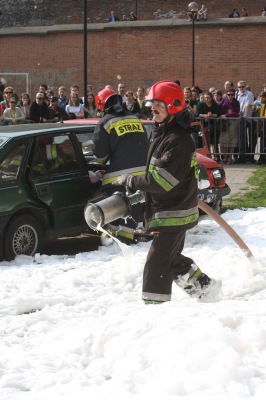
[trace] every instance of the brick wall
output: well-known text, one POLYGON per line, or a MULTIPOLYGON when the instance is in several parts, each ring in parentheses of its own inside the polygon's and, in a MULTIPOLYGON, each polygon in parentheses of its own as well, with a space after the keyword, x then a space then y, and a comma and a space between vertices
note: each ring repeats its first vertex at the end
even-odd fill
MULTIPOLYGON (((186 21, 179 21, 175 24, 169 22, 155 21, 150 28, 146 25, 131 28, 127 26, 111 28, 109 24, 95 24, 88 32, 88 83, 92 83, 95 94, 107 84, 111 84, 115 88, 122 79, 128 89, 135 90, 139 84, 146 88, 161 79, 180 79, 182 86, 191 85, 191 43, 192 33, 191 24, 186 21)), ((265 23, 260 21, 240 24, 217 19, 213 22, 196 24, 195 39, 195 70, 196 84, 205 89, 213 86, 223 89, 223 83, 228 79, 236 82, 241 79, 246 80, 256 95, 261 91, 262 84, 266 81, 265 65, 262 61, 262 38, 265 32, 265 23)), ((6 56, 1 58, 1 72, 29 72, 31 86, 31 96, 35 94, 40 83, 47 83, 54 91, 62 84, 68 87, 73 83, 83 87, 83 39, 82 24, 71 30, 65 28, 60 30, 56 27, 47 30, 40 28, 29 32, 23 28, 0 29, 1 53, 6 56)), ((25 90, 25 79, 20 77, 5 76, 8 83, 14 86, 18 93, 25 90)), ((262 16, 256 19, 263 20, 262 16)))
MULTIPOLYGON (((82 23, 83 0, 0 0, 0 9, 3 13, 0 22, 1 26, 34 26, 73 23, 71 24, 82 23)), ((186 18, 187 7, 190 0, 130 0, 119 0, 115 2, 108 0, 87 0, 88 22, 105 22, 112 9, 121 19, 123 14, 129 15, 130 12, 137 9, 137 13, 140 20, 154 20, 156 11, 160 9, 159 15, 162 16, 170 12, 171 10, 178 14, 183 13, 179 18, 186 18)), ((240 13, 242 7, 246 7, 250 16, 259 16, 261 12, 262 8, 266 6, 265 0, 257 0, 253 1, 247 0, 210 0, 206 0, 204 3, 208 9, 210 18, 225 18, 236 7, 240 13)), ((197 3, 201 5, 202 1, 197 3)))

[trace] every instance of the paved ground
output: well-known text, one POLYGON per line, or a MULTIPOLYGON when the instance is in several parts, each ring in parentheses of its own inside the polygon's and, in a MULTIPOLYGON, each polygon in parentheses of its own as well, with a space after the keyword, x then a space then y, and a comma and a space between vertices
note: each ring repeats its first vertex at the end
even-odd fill
POLYGON ((259 168, 259 166, 255 164, 234 164, 232 165, 223 165, 223 166, 225 170, 227 180, 227 183, 231 189, 231 191, 230 195, 223 198, 223 202, 226 202, 226 199, 228 199, 233 195, 237 193, 242 193, 251 189, 253 187, 247 183, 247 181, 252 174, 253 174, 255 170, 259 168))

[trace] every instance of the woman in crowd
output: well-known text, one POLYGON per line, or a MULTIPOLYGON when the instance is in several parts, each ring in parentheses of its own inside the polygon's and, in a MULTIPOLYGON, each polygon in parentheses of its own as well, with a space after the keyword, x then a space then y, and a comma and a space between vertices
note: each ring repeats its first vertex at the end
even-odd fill
POLYGON ((232 88, 227 91, 227 96, 224 100, 221 105, 221 118, 223 119, 222 128, 220 136, 220 143, 222 158, 224 164, 231 164, 234 162, 233 155, 235 147, 238 147, 239 143, 239 121, 240 105, 239 101, 235 97, 235 92, 232 88))
POLYGON ((223 99, 223 94, 221 90, 216 89, 214 93, 214 99, 217 103, 217 104, 221 105, 220 104, 223 99))
POLYGON ((46 93, 46 101, 49 107, 51 99, 54 95, 54 91, 52 90, 47 90, 46 93))
POLYGON ((24 115, 27 121, 28 120, 30 119, 30 103, 31 103, 29 94, 27 93, 23 93, 21 94, 20 103, 20 107, 23 112, 24 115))
POLYGON ((134 96, 133 92, 131 91, 127 91, 126 94, 126 102, 123 103, 123 109, 128 111, 136 115, 140 115, 140 107, 137 101, 134 96))
POLYGON ((1 100, 0 107, 2 108, 2 112, 4 112, 4 110, 10 107, 10 100, 15 94, 13 88, 11 86, 7 86, 4 90, 3 92, 3 96, 4 100, 2 102, 1 100))
POLYGON ((190 87, 186 87, 183 89, 184 93, 185 101, 187 105, 187 107, 191 113, 195 116, 197 112, 197 102, 192 96, 192 91, 190 87))
POLYGON ((98 111, 96 107, 95 101, 95 97, 91 92, 87 97, 88 103, 87 107, 83 109, 88 113, 88 118, 96 118, 97 116, 97 111, 98 111))
POLYGON ((205 96, 203 92, 201 94, 200 92, 199 99, 197 105, 197 111, 196 115, 198 118, 199 114, 199 108, 200 104, 204 103, 205 101, 205 96))
POLYGON ((5 109, 3 113, 3 120, 4 124, 10 125, 14 125, 24 123, 26 119, 24 114, 20 107, 17 107, 17 98, 15 97, 11 97, 9 103, 10 103, 10 107, 5 109))
POLYGON ((137 21, 138 19, 138 17, 133 13, 135 12, 130 12, 129 21, 137 21))
POLYGON ((80 103, 79 97, 77 93, 73 92, 71 92, 71 93, 68 104, 67 104, 65 109, 68 114, 70 119, 83 118, 84 118, 84 105, 80 103))

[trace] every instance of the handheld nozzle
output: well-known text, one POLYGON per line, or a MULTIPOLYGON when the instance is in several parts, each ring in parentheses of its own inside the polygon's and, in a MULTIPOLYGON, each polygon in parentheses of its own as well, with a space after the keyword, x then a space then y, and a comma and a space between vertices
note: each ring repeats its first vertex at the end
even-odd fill
POLYGON ((86 222, 91 229, 97 230, 97 226, 101 227, 117 219, 121 218, 125 218, 129 216, 131 211, 131 207, 135 204, 141 203, 145 201, 145 197, 143 192, 138 191, 133 194, 127 195, 121 192, 116 192, 111 196, 107 198, 96 203, 88 203, 84 210, 84 215, 86 222))

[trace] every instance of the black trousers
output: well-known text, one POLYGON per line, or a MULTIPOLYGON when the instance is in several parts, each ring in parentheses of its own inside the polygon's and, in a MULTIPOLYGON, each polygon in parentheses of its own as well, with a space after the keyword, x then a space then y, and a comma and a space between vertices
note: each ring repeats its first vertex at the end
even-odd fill
POLYGON ((181 231, 173 232, 162 232, 155 235, 148 253, 143 274, 143 291, 142 289, 143 299, 158 301, 171 301, 172 286, 173 280, 177 279, 177 276, 186 274, 190 270, 193 260, 181 254, 184 246, 186 230, 181 231))

